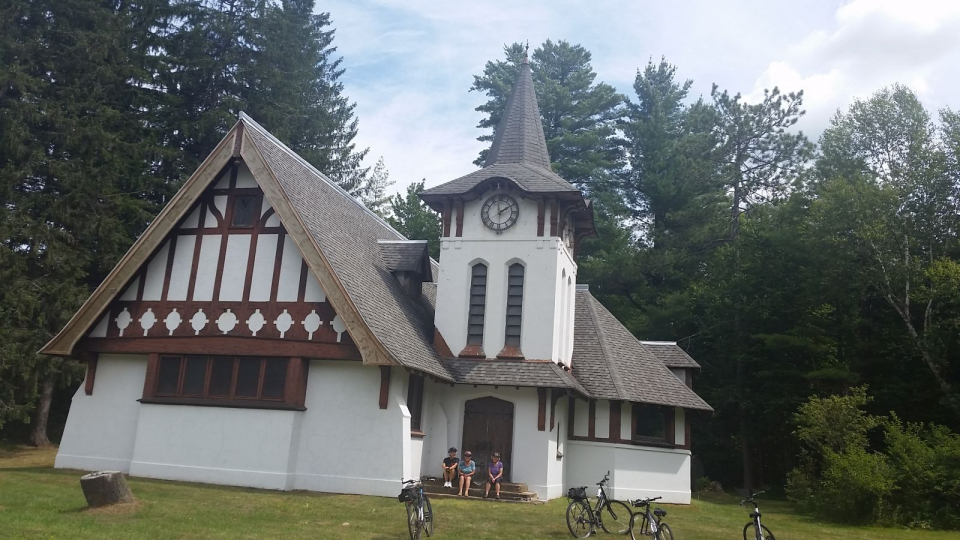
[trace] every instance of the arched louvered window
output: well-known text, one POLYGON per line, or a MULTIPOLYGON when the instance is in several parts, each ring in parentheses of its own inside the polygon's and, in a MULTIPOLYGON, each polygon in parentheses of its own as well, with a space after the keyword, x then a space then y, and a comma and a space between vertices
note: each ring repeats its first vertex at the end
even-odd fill
POLYGON ((524 278, 524 267, 518 263, 510 266, 508 273, 508 290, 506 316, 505 346, 510 347, 520 347, 521 337, 523 292, 524 278))
POLYGON ((472 267, 471 278, 470 298, 468 318, 468 324, 467 345, 482 345, 483 339, 487 276, 487 266, 482 263, 477 263, 472 267))

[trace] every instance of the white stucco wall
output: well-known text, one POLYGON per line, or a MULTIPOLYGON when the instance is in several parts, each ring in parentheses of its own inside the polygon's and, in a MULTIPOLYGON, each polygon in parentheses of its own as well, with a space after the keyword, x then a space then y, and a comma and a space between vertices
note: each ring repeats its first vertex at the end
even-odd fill
MULTIPOLYGON (((440 274, 437 284, 437 305, 435 323, 454 354, 459 353, 466 344, 468 302, 472 264, 483 261, 488 268, 483 350, 487 357, 494 357, 503 349, 504 343, 508 267, 518 261, 525 265, 525 272, 521 340, 521 351, 527 359, 552 359, 556 361, 568 361, 573 347, 563 347, 558 335, 564 331, 572 344, 572 323, 573 301, 561 305, 565 287, 559 287, 562 272, 576 282, 576 265, 563 242, 557 237, 537 237, 537 203, 516 193, 509 193, 518 203, 520 210, 517 224, 500 235, 484 227, 480 214, 483 203, 498 191, 491 191, 464 205, 463 237, 455 237, 456 212, 451 218, 451 237, 441 238, 440 274)), ((549 207, 545 222, 549 235, 549 207)))
POLYGON ((286 489, 288 485, 290 450, 297 417, 305 413, 293 411, 142 404, 136 434, 136 444, 129 474, 134 476, 273 489, 286 489))
POLYGON ((116 470, 129 472, 133 452, 141 404, 137 401, 141 396, 146 372, 147 357, 143 355, 112 355, 104 354, 99 357, 93 395, 86 396, 83 383, 79 387, 72 400, 65 429, 55 462, 55 468, 72 468, 84 470, 116 470))
POLYGON ((690 504, 690 454, 689 450, 633 446, 625 444, 616 444, 580 441, 568 441, 565 458, 568 462, 566 468, 565 488, 585 485, 592 494, 596 484, 609 469, 611 476, 611 494, 614 498, 622 500, 646 497, 663 497, 663 503, 690 504))
POLYGON ((380 370, 376 367, 364 366, 357 362, 320 361, 314 360, 310 366, 304 416, 302 420, 294 488, 329 492, 392 496, 399 493, 401 475, 411 477, 412 467, 409 416, 405 405, 407 375, 401 369, 393 368, 387 410, 379 409, 380 370))

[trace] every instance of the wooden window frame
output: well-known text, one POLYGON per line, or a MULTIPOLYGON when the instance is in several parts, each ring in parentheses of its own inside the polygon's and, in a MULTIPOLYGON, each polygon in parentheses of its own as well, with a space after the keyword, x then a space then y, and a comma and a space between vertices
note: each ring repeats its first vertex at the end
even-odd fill
POLYGON ((423 376, 411 373, 408 382, 407 403, 411 418, 411 434, 415 436, 424 436, 422 421, 423 404, 425 392, 425 380, 423 376))
POLYGON ((632 443, 653 446, 659 446, 674 447, 674 421, 675 409, 668 407, 634 402, 631 407, 631 439, 632 443), (637 426, 640 416, 638 412, 638 408, 647 408, 658 411, 663 420, 663 428, 664 434, 663 438, 640 435, 637 430, 637 426))
POLYGON ((154 353, 149 358, 141 403, 246 408, 255 408, 297 410, 304 410, 308 362, 299 357, 284 358, 280 357, 220 355, 172 354, 162 354, 154 353), (256 394, 252 397, 235 396, 240 359, 259 359, 260 363, 256 394), (183 395, 183 388, 188 357, 205 357, 206 363, 204 373, 203 390, 201 395, 183 395), (233 362, 228 395, 210 395, 210 387, 213 365, 218 358, 232 358, 233 362), (286 362, 282 396, 270 398, 262 396, 267 361, 286 362), (180 362, 177 385, 176 394, 157 394, 161 358, 179 358, 180 362))

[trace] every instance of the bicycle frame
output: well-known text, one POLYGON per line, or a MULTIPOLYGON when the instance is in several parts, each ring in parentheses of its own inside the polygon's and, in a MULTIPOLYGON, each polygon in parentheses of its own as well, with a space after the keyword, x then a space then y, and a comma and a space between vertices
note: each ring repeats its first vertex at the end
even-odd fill
POLYGON ((645 504, 644 512, 640 530, 644 533, 649 528, 651 533, 656 533, 659 529, 661 519, 657 516, 656 516, 652 510, 652 501, 645 504))

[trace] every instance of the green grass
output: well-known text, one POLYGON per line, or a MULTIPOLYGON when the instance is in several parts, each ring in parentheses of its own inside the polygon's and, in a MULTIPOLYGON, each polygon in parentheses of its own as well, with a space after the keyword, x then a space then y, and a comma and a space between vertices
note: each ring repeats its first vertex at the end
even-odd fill
MULTIPOLYGON (((282 538, 289 539, 340 538, 399 539, 406 537, 404 507, 395 499, 300 492, 278 492, 130 478, 129 484, 138 502, 96 510, 87 510, 79 485, 80 471, 55 470, 51 467, 55 449, 37 450, 8 446, 0 448, 0 538, 131 539, 282 538)), ((563 519, 567 502, 563 499, 541 505, 497 504, 474 500, 441 499, 433 501, 437 522, 436 539, 484 539, 507 538, 555 539, 570 538, 563 519)), ((793 511, 787 502, 765 500, 762 506, 766 522, 780 540, 803 539, 913 539, 928 540, 958 538, 956 533, 846 527, 821 523, 793 511)), ((667 520, 678 540, 741 539, 741 530, 748 518, 732 496, 713 495, 686 506, 664 506, 668 511, 667 520)))

